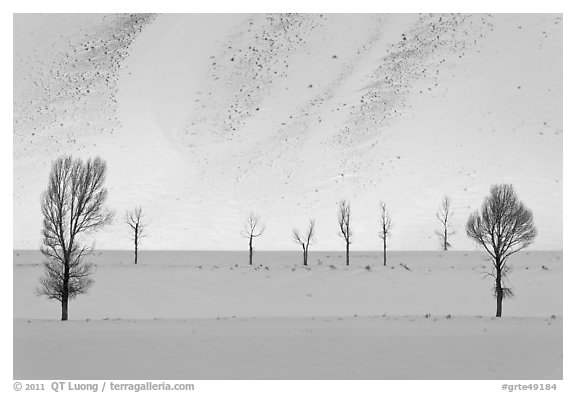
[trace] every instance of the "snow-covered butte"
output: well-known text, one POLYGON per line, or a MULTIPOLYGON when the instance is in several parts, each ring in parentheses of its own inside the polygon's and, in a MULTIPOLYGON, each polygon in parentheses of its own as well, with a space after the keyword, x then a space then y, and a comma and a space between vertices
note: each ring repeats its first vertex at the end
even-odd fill
POLYGON ((458 249, 474 249, 463 228, 468 215, 480 206, 492 183, 513 183, 522 201, 533 210, 539 232, 534 249, 562 249, 562 16, 549 14, 440 15, 392 14, 275 14, 159 15, 15 15, 14 24, 14 249, 37 248, 40 243, 40 195, 47 184, 50 162, 63 153, 83 157, 100 155, 108 162, 109 205, 118 212, 116 223, 96 235, 97 248, 130 249, 129 233, 122 221, 123 211, 141 204, 151 225, 143 249, 242 249, 246 246, 239 233, 244 219, 252 209, 266 222, 267 230, 255 245, 259 249, 292 249, 291 230, 316 218, 318 238, 315 249, 340 249, 342 241, 337 237, 336 214, 338 199, 349 198, 352 204, 353 249, 378 249, 378 201, 386 201, 394 223, 391 249, 437 249, 435 213, 444 194, 451 197, 455 206, 453 246, 458 249))

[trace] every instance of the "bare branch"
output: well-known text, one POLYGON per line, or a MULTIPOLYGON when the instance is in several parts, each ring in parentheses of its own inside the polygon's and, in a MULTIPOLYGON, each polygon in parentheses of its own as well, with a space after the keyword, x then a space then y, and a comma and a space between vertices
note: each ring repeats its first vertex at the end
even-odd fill
POLYGON ((387 209, 385 204, 382 202, 380 202, 381 212, 380 223, 380 227, 381 229, 378 235, 381 239, 384 239, 390 236, 390 230, 392 227, 392 222, 390 218, 389 213, 387 209))
POLYGON ((350 203, 344 199, 339 202, 338 220, 339 226, 339 234, 347 243, 351 243, 352 231, 350 225, 350 214, 351 210, 350 207, 350 203))
POLYGON ((250 214, 245 223, 241 235, 246 238, 251 238, 258 237, 262 235, 265 229, 265 224, 260 221, 260 217, 254 214, 254 212, 250 212, 250 214))
POLYGON ((125 222, 132 230, 132 239, 146 237, 145 228, 149 225, 144 222, 144 215, 141 205, 132 210, 125 212, 125 222))

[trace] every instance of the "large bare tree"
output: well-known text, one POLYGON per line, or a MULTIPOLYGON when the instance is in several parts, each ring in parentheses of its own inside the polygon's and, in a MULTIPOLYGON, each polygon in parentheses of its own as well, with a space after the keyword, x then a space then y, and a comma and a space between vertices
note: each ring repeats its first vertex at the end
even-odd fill
POLYGON ((436 214, 437 219, 439 220, 442 225, 442 231, 436 231, 436 235, 439 237, 441 248, 445 251, 452 247, 451 243, 449 241, 449 237, 456 233, 453 229, 452 231, 450 222, 453 214, 451 206, 451 201, 449 197, 445 196, 442 201, 440 206, 436 214))
POLYGON ((262 235, 265 229, 265 223, 261 222, 260 217, 251 212, 245 223, 241 233, 242 237, 249 239, 249 264, 252 265, 253 261, 253 239, 262 235))
POLYGON ((488 274, 496 280, 494 290, 497 301, 496 317, 502 317, 502 300, 507 296, 513 295, 511 290, 502 284, 509 270, 507 263, 509 257, 515 253, 524 249, 533 243, 537 233, 533 220, 532 212, 525 207, 518 199, 512 185, 505 184, 491 186, 490 195, 485 200, 480 210, 470 215, 466 227, 467 235, 484 248, 489 255, 493 265, 493 271, 488 274))
POLYGON ((146 225, 143 221, 144 214, 143 214, 141 205, 130 211, 126 211, 125 216, 125 221, 127 225, 131 228, 131 233, 134 244, 134 263, 137 264, 138 258, 138 250, 140 243, 141 239, 146 236, 145 229, 146 225))
POLYGON ((61 157, 53 162, 49 178, 48 189, 42 194, 41 207, 43 218, 43 244, 40 250, 46 258, 44 265, 44 275, 40 281, 40 286, 36 289, 36 293, 61 302, 61 317, 63 321, 68 319, 68 301, 78 295, 86 292, 93 282, 91 278, 93 267, 84 261, 84 257, 92 251, 92 247, 84 244, 87 235, 110 223, 114 214, 104 206, 108 194, 104 186, 106 171, 106 164, 101 158, 89 159, 85 162, 71 157, 61 157))
POLYGON ((352 236, 352 231, 350 225, 350 202, 343 198, 339 203, 338 218, 339 230, 338 235, 344 239, 346 246, 346 265, 349 266, 350 261, 349 257, 351 240, 352 236))
POLYGON ((390 231, 392 224, 389 214, 389 212, 386 207, 386 205, 382 202, 380 202, 381 212, 380 222, 380 226, 381 230, 378 234, 383 241, 383 262, 385 267, 387 264, 387 239, 390 235, 390 231))
POLYGON ((297 229, 293 229, 293 240, 298 244, 300 244, 303 250, 303 262, 304 266, 308 266, 308 249, 310 244, 314 242, 315 238, 315 221, 311 219, 307 230, 302 236, 297 229))

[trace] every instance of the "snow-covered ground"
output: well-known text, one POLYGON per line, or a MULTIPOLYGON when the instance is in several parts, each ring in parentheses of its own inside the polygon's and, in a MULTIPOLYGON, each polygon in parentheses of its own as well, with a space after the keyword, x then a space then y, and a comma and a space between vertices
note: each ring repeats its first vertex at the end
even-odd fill
MULTIPOLYGON (((495 311, 495 301, 492 295, 493 280, 484 277, 490 266, 480 252, 403 252, 389 253, 389 267, 383 268, 380 254, 375 252, 353 253, 350 267, 346 267, 342 253, 311 253, 309 270, 301 266, 301 254, 297 252, 256 252, 255 267, 248 267, 247 252, 142 252, 138 266, 133 265, 131 252, 104 252, 93 260, 98 266, 94 277, 95 283, 88 295, 81 296, 70 304, 70 319, 146 318, 261 317, 388 315, 446 315, 491 316, 495 311)), ((504 316, 546 317, 562 314, 562 254, 558 252, 529 252, 512 260, 511 285, 517 295, 504 303, 504 316)), ((14 318, 59 318, 59 304, 35 296, 33 291, 42 272, 40 253, 16 251, 14 259, 14 318)))
POLYGON ((492 319, 496 307, 491 291, 493 283, 482 275, 488 265, 479 252, 390 252, 388 268, 382 267, 381 254, 372 252, 353 254, 350 267, 345 267, 342 253, 313 252, 309 269, 302 267, 299 252, 258 252, 254 267, 247 266, 246 252, 142 252, 138 266, 133 265, 131 252, 104 252, 92 260, 98 267, 93 288, 70 304, 70 323, 59 323, 59 305, 32 294, 41 273, 40 254, 32 251, 14 251, 14 342, 15 378, 254 378, 485 379, 562 378, 562 254, 558 252, 524 252, 512 260, 511 284, 517 296, 504 302, 504 319, 492 319), (53 357, 72 358, 83 353, 84 362, 60 369, 53 357))
POLYGON ((515 380, 562 379, 562 318, 531 318, 447 317, 434 315, 430 317, 380 317, 255 318, 68 321, 16 320, 14 324, 14 379, 193 379, 496 379, 515 380))

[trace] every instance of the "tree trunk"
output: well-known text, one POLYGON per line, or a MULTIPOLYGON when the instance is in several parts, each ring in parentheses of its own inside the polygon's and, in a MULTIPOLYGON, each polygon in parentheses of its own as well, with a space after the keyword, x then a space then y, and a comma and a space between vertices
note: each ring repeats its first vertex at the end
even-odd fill
POLYGON ((135 252, 134 250, 135 255, 134 256, 134 260, 135 264, 137 264, 138 248, 138 224, 136 224, 136 226, 134 240, 135 252))
POLYGON ((444 251, 447 251, 448 247, 447 246, 447 227, 445 223, 444 228, 444 243, 443 245, 444 251))
POLYGON ((249 246, 249 264, 251 267, 252 263, 253 255, 252 241, 252 237, 250 237, 249 246))
POLYGON ((303 265, 306 266, 307 266, 307 251, 304 245, 305 244, 302 244, 303 250, 303 265))
POLYGON ((497 268, 496 279, 496 288, 497 306, 496 317, 501 317, 502 313, 503 287, 502 289, 501 278, 502 280, 501 272, 501 268, 498 260, 496 270, 497 268))
POLYGON ((68 319, 68 298, 64 299, 64 297, 61 302, 61 320, 63 321, 67 321, 68 319))
POLYGON ((346 243, 346 265, 349 266, 349 252, 350 244, 348 240, 346 243))
POLYGON ((64 271, 64 275, 62 283, 62 288, 61 311, 61 321, 68 321, 68 311, 69 289, 69 281, 70 277, 69 256, 65 254, 64 259, 65 257, 64 271))
POLYGON ((387 262, 386 255, 386 239, 384 235, 383 244, 383 257, 384 265, 385 267, 387 262))

